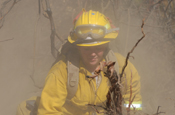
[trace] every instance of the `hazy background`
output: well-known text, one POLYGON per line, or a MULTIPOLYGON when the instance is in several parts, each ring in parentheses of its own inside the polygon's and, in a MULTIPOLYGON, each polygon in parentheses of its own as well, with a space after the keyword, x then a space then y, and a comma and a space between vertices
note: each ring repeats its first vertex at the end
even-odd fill
POLYGON ((58 38, 56 35, 53 43, 51 40, 51 24, 45 11, 46 9, 46 5, 45 0, 40 0, 40 15, 39 12, 39 4, 38 0, 16 0, 17 3, 13 4, 15 0, 1 0, 0 3, 0 115, 15 115, 18 104, 32 96, 40 95, 44 82, 46 76, 51 66, 55 60, 54 55, 58 51, 51 49, 51 45, 58 49, 62 43, 59 38, 66 39, 73 25, 72 22, 78 13, 84 8, 87 10, 97 10, 102 13, 103 13, 112 20, 114 25, 120 28, 118 37, 111 45, 112 49, 126 57, 127 54, 138 40, 142 37, 141 29, 142 19, 145 18, 144 33, 145 31, 146 36, 139 44, 131 55, 135 57, 129 59, 136 67, 141 77, 141 91, 143 99, 143 111, 150 114, 156 113, 158 106, 161 106, 160 111, 166 112, 166 115, 173 115, 175 111, 175 67, 175 0, 165 0, 49 0, 56 31, 58 38))

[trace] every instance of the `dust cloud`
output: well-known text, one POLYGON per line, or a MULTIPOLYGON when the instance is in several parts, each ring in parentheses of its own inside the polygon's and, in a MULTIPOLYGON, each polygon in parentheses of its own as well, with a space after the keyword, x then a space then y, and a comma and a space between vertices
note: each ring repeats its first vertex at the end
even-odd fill
MULTIPOLYGON (((0 18, 0 92, 0 115, 12 115, 16 113, 17 107, 21 102, 33 96, 39 96, 42 90, 45 78, 52 64, 54 63, 55 59, 51 53, 51 39, 50 41, 51 29, 50 22, 47 18, 45 2, 41 0, 40 15, 39 12, 38 0, 16 0, 17 2, 8 13, 8 11, 14 1, 12 0, 0 0, 0 17, 2 17, 5 13, 5 17, 0 18)), ((160 26, 158 18, 156 18, 156 12, 152 12, 145 20, 144 31, 146 36, 136 48, 132 54, 134 60, 131 56, 130 60, 136 67, 141 77, 141 92, 143 100, 143 110, 145 113, 152 114, 156 113, 158 106, 161 106, 159 111, 166 112, 166 115, 173 115, 175 112, 175 79, 174 75, 175 65, 175 40, 168 32, 163 29, 165 27, 160 26)), ((77 0, 73 1, 69 0, 49 0, 57 34, 61 38, 66 39, 73 25, 72 22, 76 16, 85 6, 87 10, 97 10, 104 13, 108 18, 109 16, 115 25, 120 28, 118 37, 115 41, 111 43, 111 48, 115 51, 120 53, 125 57, 137 41, 142 37, 141 28, 142 20, 145 15, 144 8, 140 11, 136 10, 135 0, 129 5, 130 2, 118 0, 121 3, 115 7, 118 12, 114 12, 114 7, 112 1, 103 1, 103 5, 100 0, 77 0)), ((58 38, 55 38, 55 46, 57 50, 62 43, 58 38)))

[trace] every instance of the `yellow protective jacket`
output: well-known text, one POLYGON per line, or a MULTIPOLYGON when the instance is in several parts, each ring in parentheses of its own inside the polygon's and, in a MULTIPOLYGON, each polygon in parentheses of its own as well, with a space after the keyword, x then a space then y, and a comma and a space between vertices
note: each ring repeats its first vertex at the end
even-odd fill
MULTIPOLYGON (((110 85, 108 78, 104 76, 103 72, 101 72, 101 77, 98 78, 98 80, 85 77, 91 75, 91 73, 85 69, 81 61, 80 60, 79 77, 79 82, 77 91, 75 95, 71 100, 67 100, 66 98, 68 93, 67 92, 67 72, 66 57, 62 56, 61 60, 59 61, 51 68, 45 81, 45 85, 42 92, 37 115, 63 115, 67 114, 78 115, 87 115, 91 114, 96 111, 90 106, 87 104, 100 105, 104 107, 105 107, 106 96, 110 85)), ((140 77, 137 71, 133 65, 129 62, 126 68, 122 79, 122 86, 123 84, 122 92, 122 96, 124 100, 124 106, 128 106, 131 92, 130 93, 130 89, 132 89, 132 96, 131 100, 134 97, 133 105, 138 106, 137 108, 141 109, 140 105, 142 102, 140 92, 140 77), (131 83, 131 79, 132 81, 132 86, 131 83), (131 78, 132 75, 132 80, 131 78), (132 87, 129 86, 131 85, 132 87)), ((125 62, 125 58, 119 54, 116 54, 119 66, 119 71, 121 74, 122 68, 125 62)), ((101 108, 97 108, 100 112, 104 110, 101 108)))

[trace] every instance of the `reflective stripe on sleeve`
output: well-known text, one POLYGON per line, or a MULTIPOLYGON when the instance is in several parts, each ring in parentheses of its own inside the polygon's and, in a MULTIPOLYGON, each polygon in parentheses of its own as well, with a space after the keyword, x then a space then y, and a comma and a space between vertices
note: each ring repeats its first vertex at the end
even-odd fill
MULTIPOLYGON (((130 105, 130 109, 133 110, 135 108, 137 110, 142 110, 142 102, 134 102, 130 105)), ((124 107, 128 108, 129 107, 129 103, 125 103, 124 106, 124 107)))
MULTIPOLYGON (((140 108, 141 106, 141 104, 131 104, 131 108, 134 108, 132 107, 136 108, 140 108)), ((130 105, 128 104, 124 104, 125 107, 128 107, 130 105)))

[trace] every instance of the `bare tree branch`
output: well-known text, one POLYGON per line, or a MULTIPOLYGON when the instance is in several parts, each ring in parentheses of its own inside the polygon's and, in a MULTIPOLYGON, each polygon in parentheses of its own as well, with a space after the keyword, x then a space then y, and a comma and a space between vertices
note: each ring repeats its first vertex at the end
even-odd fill
POLYGON ((0 22, 4 17, 5 19, 5 17, 12 9, 17 2, 18 1, 14 0, 13 4, 12 5, 9 9, 0 19, 0 22))
POLYGON ((128 53, 126 58, 124 67, 122 69, 121 77, 122 77, 125 69, 128 63, 128 59, 129 59, 131 53, 132 53, 139 43, 145 36, 145 34, 143 30, 144 22, 144 18, 142 21, 141 30, 143 35, 137 42, 130 52, 128 53))
POLYGON ((61 42, 65 42, 64 41, 61 37, 60 38, 56 32, 55 26, 53 18, 52 13, 49 2, 48 0, 45 0, 46 4, 46 12, 49 18, 51 27, 51 33, 50 37, 51 41, 51 52, 55 59, 56 57, 57 59, 57 54, 58 53, 54 52, 58 50, 56 49, 54 44, 55 40, 55 35, 61 42))
POLYGON ((104 1, 102 0, 101 4, 102 12, 103 14, 104 12, 108 7, 110 3, 110 0, 108 0, 107 4, 106 5, 105 7, 104 5, 104 1))
POLYGON ((13 38, 9 39, 8 39, 0 41, 1 42, 9 41, 15 39, 13 38))

